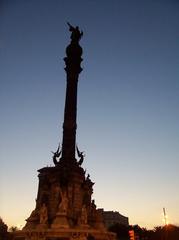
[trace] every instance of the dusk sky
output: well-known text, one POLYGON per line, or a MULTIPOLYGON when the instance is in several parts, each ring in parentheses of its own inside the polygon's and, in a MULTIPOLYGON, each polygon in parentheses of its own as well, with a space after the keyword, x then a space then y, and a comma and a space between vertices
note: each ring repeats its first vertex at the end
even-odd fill
POLYGON ((83 70, 79 77, 78 96, 77 142, 80 150, 85 152, 86 157, 83 166, 90 175, 91 180, 95 182, 93 194, 97 207, 117 211, 128 217, 130 224, 138 224, 142 227, 152 228, 158 225, 163 225, 162 218, 162 210, 165 206, 170 223, 179 225, 179 0, 92 0, 0 0, 0 132, 0 215, 8 226, 23 226, 35 206, 38 184, 37 170, 45 166, 53 165, 51 152, 57 149, 58 143, 62 141, 62 130, 66 83, 66 75, 64 69, 65 48, 70 42, 70 34, 66 22, 69 21, 74 26, 78 25, 84 33, 80 43, 83 48, 83 70))

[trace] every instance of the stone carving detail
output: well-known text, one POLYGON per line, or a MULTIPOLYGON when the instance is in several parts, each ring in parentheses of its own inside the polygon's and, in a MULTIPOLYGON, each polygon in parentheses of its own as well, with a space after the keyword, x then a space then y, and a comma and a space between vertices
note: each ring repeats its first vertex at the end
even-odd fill
POLYGON ((67 192, 65 191, 64 190, 64 194, 60 188, 61 203, 60 201, 58 212, 65 215, 67 214, 68 205, 68 201, 67 192))
POLYGON ((81 166, 84 160, 85 154, 84 156, 84 152, 80 152, 78 148, 78 146, 76 146, 78 157, 80 158, 78 162, 78 165, 81 166))
POLYGON ((52 152, 53 154, 53 161, 55 165, 58 165, 60 160, 60 158, 62 151, 60 148, 60 143, 59 145, 56 152, 52 152))
POLYGON ((83 205, 81 212, 81 224, 83 225, 87 225, 88 222, 87 209, 85 205, 83 205))
POLYGON ((73 32, 71 33, 71 37, 70 37, 72 41, 72 44, 73 42, 78 43, 83 35, 83 34, 82 30, 80 33, 79 28, 78 26, 74 27, 68 22, 67 23, 69 27, 69 31, 73 32))
POLYGON ((35 210, 33 210, 29 218, 29 219, 31 222, 35 221, 39 219, 38 216, 38 212, 35 210))
POLYGON ((48 220, 48 215, 47 208, 44 202, 40 210, 40 224, 46 224, 48 220))

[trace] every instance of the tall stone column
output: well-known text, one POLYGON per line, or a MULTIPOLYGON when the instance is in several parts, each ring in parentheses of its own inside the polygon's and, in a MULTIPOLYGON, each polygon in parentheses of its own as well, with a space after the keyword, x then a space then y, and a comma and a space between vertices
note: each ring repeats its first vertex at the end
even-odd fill
POLYGON ((76 122, 77 112, 77 87, 79 74, 82 70, 81 66, 80 65, 82 60, 81 55, 82 57, 82 49, 80 45, 79 46, 79 41, 81 38, 83 33, 79 31, 79 27, 74 27, 69 24, 69 29, 71 32, 71 43, 67 46, 66 51, 66 55, 67 55, 64 59, 66 65, 65 69, 67 76, 66 96, 65 105, 64 117, 63 130, 62 154, 62 156, 61 161, 64 162, 68 163, 72 163, 76 161, 75 157, 76 143, 76 130, 77 126, 76 122))

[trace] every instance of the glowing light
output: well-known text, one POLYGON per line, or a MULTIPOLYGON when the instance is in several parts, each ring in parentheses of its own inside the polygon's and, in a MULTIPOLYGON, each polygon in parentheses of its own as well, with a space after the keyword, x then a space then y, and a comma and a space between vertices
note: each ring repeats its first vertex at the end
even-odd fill
POLYGON ((17 224, 18 231, 19 230, 23 229, 22 228, 22 224, 17 224))
POLYGON ((163 214, 163 219, 162 219, 166 226, 167 225, 169 224, 168 217, 166 213, 166 211, 164 207, 163 209, 163 213, 162 216, 163 214))

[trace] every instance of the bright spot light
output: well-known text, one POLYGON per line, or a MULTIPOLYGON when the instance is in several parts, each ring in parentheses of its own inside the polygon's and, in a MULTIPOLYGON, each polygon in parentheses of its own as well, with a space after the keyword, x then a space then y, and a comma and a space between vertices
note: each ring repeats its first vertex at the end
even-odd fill
POLYGON ((22 229, 22 225, 21 224, 17 224, 17 227, 20 231, 22 229))

